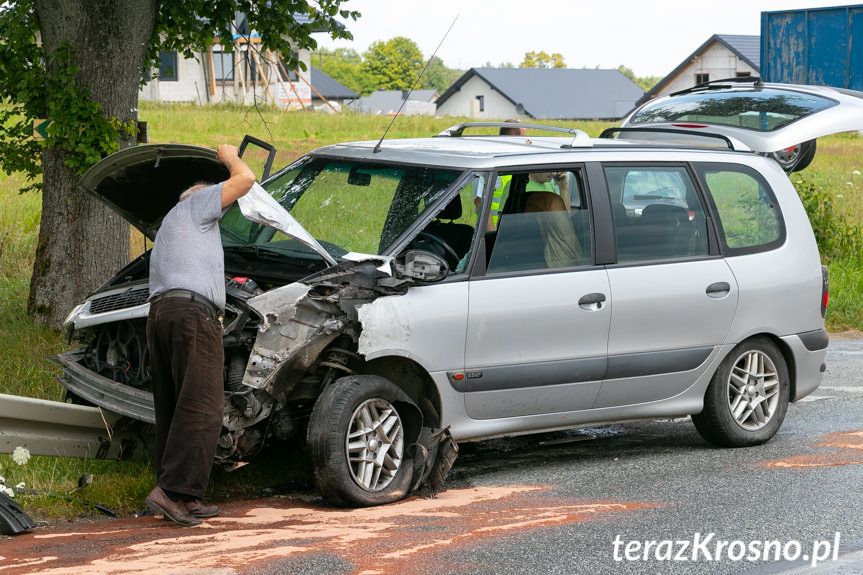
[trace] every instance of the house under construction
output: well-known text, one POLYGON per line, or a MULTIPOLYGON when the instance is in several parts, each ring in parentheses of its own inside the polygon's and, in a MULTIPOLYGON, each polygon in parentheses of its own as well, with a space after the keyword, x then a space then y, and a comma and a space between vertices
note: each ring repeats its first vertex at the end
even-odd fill
MULTIPOLYGON (((139 94, 139 99, 166 102, 192 102, 200 104, 230 102, 248 105, 255 103, 271 103, 280 107, 305 110, 323 106, 338 112, 339 103, 330 101, 314 88, 311 77, 310 55, 308 50, 297 50, 298 61, 305 63, 306 70, 298 69, 288 70, 282 55, 264 46, 259 35, 250 29, 245 15, 239 13, 232 27, 231 51, 227 51, 224 39, 216 38, 209 50, 202 50, 191 60, 176 52, 162 52, 159 68, 152 71, 148 80, 142 87, 139 94)), ((308 19, 306 15, 296 14, 297 20, 308 19)))

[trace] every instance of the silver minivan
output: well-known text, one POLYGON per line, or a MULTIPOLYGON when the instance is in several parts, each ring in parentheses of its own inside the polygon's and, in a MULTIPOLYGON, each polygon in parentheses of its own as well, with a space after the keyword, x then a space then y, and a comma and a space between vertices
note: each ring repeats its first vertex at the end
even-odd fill
MULTIPOLYGON (((814 152, 814 139, 827 133, 861 129, 863 102, 858 95, 837 90, 738 81, 710 86, 645 104, 620 127, 594 139, 575 129, 524 124, 527 136, 495 135, 503 123, 460 124, 435 137, 326 145, 264 179, 221 220, 228 300, 224 315, 225 413, 216 462, 232 468, 253 458, 270 438, 305 441, 320 492, 335 505, 364 506, 396 501, 425 484, 438 487, 456 456, 458 442, 640 418, 690 416, 704 439, 720 446, 746 446, 767 442, 779 429, 789 404, 817 388, 825 371, 827 280, 808 218, 786 174, 814 152)), ((79 348, 55 357, 70 397, 146 422, 154 421, 144 329, 148 309, 147 252, 99 288, 70 313, 67 324, 79 348)), ((226 176, 212 149, 157 143, 123 150, 99 162, 81 179, 80 187, 100 197, 151 238, 180 191, 196 181, 219 181, 226 176)))

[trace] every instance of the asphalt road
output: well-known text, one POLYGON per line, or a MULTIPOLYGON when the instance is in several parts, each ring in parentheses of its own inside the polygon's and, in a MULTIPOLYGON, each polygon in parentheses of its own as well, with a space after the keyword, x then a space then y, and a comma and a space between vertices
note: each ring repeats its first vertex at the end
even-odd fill
POLYGON ((831 342, 826 379, 812 397, 791 406, 779 434, 766 445, 744 449, 717 449, 702 441, 688 419, 626 423, 464 445, 443 491, 435 498, 412 498, 394 505, 360 510, 330 509, 312 494, 291 494, 224 505, 222 516, 193 529, 179 528, 152 516, 38 529, 15 538, 0 538, 0 575, 25 573, 76 574, 176 573, 186 575, 283 574, 491 574, 695 574, 800 575, 863 573, 863 340, 831 342))

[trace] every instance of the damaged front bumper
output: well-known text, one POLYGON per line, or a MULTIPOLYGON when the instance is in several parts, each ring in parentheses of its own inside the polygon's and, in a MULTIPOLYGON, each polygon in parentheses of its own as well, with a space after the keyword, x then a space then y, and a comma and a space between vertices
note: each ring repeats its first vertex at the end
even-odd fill
POLYGON ((155 423, 154 401, 152 393, 128 386, 93 372, 81 364, 85 351, 83 347, 47 358, 62 368, 63 372, 59 377, 60 382, 68 391, 92 404, 97 405, 115 413, 151 424, 155 423))

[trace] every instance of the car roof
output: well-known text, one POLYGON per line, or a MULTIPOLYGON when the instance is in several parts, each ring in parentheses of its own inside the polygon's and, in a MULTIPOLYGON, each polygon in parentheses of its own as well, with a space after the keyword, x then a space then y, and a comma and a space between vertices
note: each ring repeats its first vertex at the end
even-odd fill
MULTIPOLYGON (((558 158, 563 162, 573 153, 604 149, 625 150, 705 150, 703 146, 656 142, 639 142, 602 138, 581 138, 574 144, 573 137, 537 136, 508 136, 486 135, 482 136, 440 136, 436 137, 384 140, 376 152, 379 141, 362 141, 334 144, 314 150, 310 155, 357 160, 419 164, 426 164, 463 169, 485 169, 503 165, 516 165, 529 164, 538 160, 548 161, 558 158)), ((712 151, 731 151, 724 148, 708 148, 712 151)))

